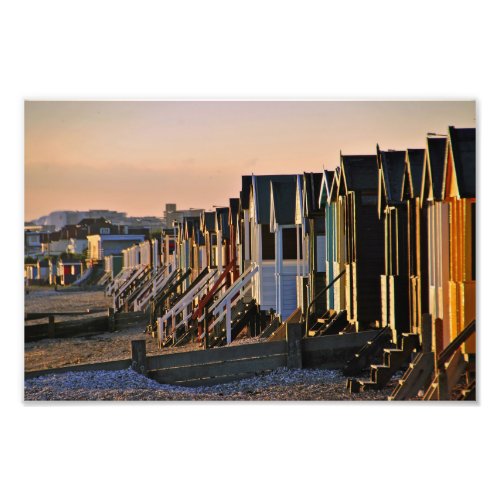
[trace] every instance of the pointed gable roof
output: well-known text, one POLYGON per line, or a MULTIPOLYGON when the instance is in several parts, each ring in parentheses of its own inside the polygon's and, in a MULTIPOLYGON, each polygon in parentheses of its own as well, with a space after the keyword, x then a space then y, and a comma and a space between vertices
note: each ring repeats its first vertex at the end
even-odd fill
POLYGON ((237 224, 239 209, 240 202, 240 198, 230 198, 229 201, 229 211, 230 223, 232 226, 236 226, 237 224))
POLYGON ((425 162, 425 149, 408 149, 406 154, 405 178, 408 183, 408 187, 411 199, 420 196, 422 180, 425 162))
POLYGON ((316 213, 324 212, 324 206, 320 208, 319 201, 319 194, 321 189, 321 185, 323 177, 323 173, 304 172, 303 177, 303 189, 304 205, 305 217, 312 217, 316 213))
POLYGON ((250 175, 244 175, 246 176, 242 176, 242 188, 240 192, 240 196, 241 206, 242 210, 247 210, 249 207, 249 202, 250 192, 252 184, 252 176, 250 175))
POLYGON ((271 192, 270 215, 270 224, 274 227, 278 225, 294 225, 295 221, 296 185, 296 181, 293 175, 291 180, 286 182, 275 181, 271 181, 271 192))
POLYGON ((216 214, 215 211, 204 211, 201 216, 201 224, 204 231, 213 232, 215 232, 215 218, 216 214))
POLYGON ((464 128, 458 129, 450 125, 449 130, 446 169, 452 168, 454 172, 447 172, 445 175, 446 182, 443 186, 443 198, 449 194, 450 188, 450 182, 452 175, 456 182, 457 193, 460 198, 476 198, 476 128, 464 128))
POLYGON ((305 215, 304 216, 303 197, 303 176, 299 174, 296 177, 296 187, 295 210, 295 224, 299 225, 303 224, 305 215))
POLYGON ((434 200, 438 201, 442 199, 443 185, 445 164, 446 154, 447 138, 443 137, 427 137, 427 146, 425 154, 425 164, 422 178, 421 195, 421 200, 434 200))
POLYGON ((328 204, 330 204, 336 200, 338 196, 341 179, 341 171, 340 167, 336 167, 332 180, 329 192, 328 204))
POLYGON ((223 238, 229 239, 229 207, 216 207, 216 230, 221 231, 223 238))
POLYGON ((252 175, 252 192, 254 201, 256 222, 259 224, 270 224, 270 197, 271 182, 290 182, 295 181, 295 175, 252 175))
POLYGON ((379 210, 382 206, 391 205, 395 205, 401 203, 403 198, 403 184, 406 161, 406 151, 381 151, 377 144, 377 159, 379 171, 379 210))
POLYGON ((378 188, 378 168, 376 155, 341 155, 341 182, 346 191, 356 191, 360 192, 364 191, 374 193, 376 193, 378 188))
POLYGON ((335 170, 324 170, 322 176, 318 204, 319 207, 323 207, 327 204, 330 197, 330 190, 335 173, 335 170))

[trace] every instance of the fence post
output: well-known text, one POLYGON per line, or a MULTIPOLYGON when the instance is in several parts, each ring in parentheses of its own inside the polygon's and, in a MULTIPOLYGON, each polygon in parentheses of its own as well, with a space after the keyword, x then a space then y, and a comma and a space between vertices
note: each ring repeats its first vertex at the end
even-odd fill
POLYGON ((232 341, 231 328, 231 304, 230 297, 227 302, 226 309, 226 342, 228 346, 232 341))
POLYGON ((209 349, 210 345, 209 341, 209 337, 208 326, 209 328, 208 319, 208 306, 205 306, 204 311, 203 325, 204 337, 204 349, 209 349))
POLYGON ((114 332, 116 328, 116 326, 114 310, 113 308, 108 308, 108 331, 110 332, 114 332))
POLYGON ((287 324, 286 327, 287 355, 287 368, 302 369, 302 348, 301 344, 302 340, 302 326, 299 322, 294 324, 287 324))
POLYGON ((134 371, 141 374, 146 375, 147 370, 146 349, 146 340, 131 340, 132 362, 131 366, 134 371))
POLYGON ((55 334, 55 319, 53 315, 50 315, 48 318, 48 334, 49 338, 54 338, 55 334))

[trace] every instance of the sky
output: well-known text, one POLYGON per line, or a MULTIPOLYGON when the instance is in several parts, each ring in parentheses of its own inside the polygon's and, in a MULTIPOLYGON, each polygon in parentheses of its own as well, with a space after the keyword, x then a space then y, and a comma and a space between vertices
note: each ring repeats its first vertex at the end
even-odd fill
POLYGON ((165 203, 177 203, 178 208, 209 208, 227 205, 229 197, 238 197, 241 186, 241 175, 256 174, 295 173, 332 169, 339 164, 339 154, 375 154, 377 142, 382 149, 424 148, 427 132, 446 134, 449 124, 458 127, 476 127, 475 101, 25 101, 25 220, 31 220, 55 210, 76 210, 103 209, 123 211, 133 216, 162 215, 165 203))

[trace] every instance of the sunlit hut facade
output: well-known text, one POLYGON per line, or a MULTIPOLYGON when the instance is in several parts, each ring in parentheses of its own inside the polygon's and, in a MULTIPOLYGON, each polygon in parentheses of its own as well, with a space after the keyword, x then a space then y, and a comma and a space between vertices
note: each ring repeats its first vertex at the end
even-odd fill
POLYGON ((378 215, 377 203, 378 197, 378 168, 376 155, 362 155, 350 156, 341 154, 341 169, 339 187, 337 196, 344 198, 339 205, 344 211, 345 229, 344 234, 337 234, 337 237, 344 237, 345 251, 346 289, 345 293, 348 321, 354 326, 357 331, 380 323, 381 318, 380 311, 381 307, 380 278, 384 271, 384 237, 383 224, 378 215))
POLYGON ((292 176, 288 182, 271 181, 270 231, 275 234, 275 265, 276 287, 276 309, 281 321, 285 320, 297 309, 297 297, 296 280, 301 263, 301 227, 295 225, 296 179, 292 176))
POLYGON ((262 311, 276 310, 276 273, 275 239, 270 227, 271 182, 295 182, 295 175, 253 175, 249 198, 249 214, 248 235, 250 243, 250 263, 258 266, 259 272, 253 276, 253 295, 262 311))
POLYGON ((422 314, 428 313, 428 245, 426 212, 421 209, 420 198, 423 172, 425 161, 425 149, 408 149, 406 152, 405 171, 403 185, 403 198, 406 206, 408 229, 408 262, 409 284, 410 316, 410 333, 421 333, 422 323, 422 314))
POLYGON ((432 316, 433 340, 433 351, 439 353, 450 341, 449 290, 449 205, 443 201, 444 168, 446 155, 447 137, 427 137, 427 143, 424 170, 422 180, 421 200, 423 215, 427 220, 428 252, 428 302, 429 312, 432 316))
POLYGON ((307 239, 307 252, 305 257, 308 259, 308 269, 309 273, 308 280, 308 293, 309 303, 315 301, 311 309, 312 312, 319 316, 325 312, 326 308, 326 294, 320 295, 326 285, 326 253, 325 220, 325 207, 320 205, 320 200, 319 196, 323 177, 323 173, 305 172, 303 176, 302 190, 304 218, 305 223, 304 228, 304 233, 307 239))
POLYGON ((335 171, 329 191, 326 210, 327 210, 327 260, 328 258, 327 268, 331 265, 332 280, 338 277, 333 286, 333 293, 329 296, 331 307, 338 312, 347 309, 346 300, 346 275, 341 273, 345 270, 346 260, 346 196, 339 196, 339 191, 341 180, 341 171, 339 166, 335 171))
MULTIPOLYGON (((445 179, 443 190, 443 198, 449 205, 449 307, 450 337, 452 341, 476 316, 476 301, 475 292, 476 268, 475 264, 476 248, 476 183, 475 179, 476 171, 476 132, 474 128, 458 129, 450 126, 446 150, 445 179)), ((475 334, 465 344, 465 353, 475 353, 475 334)))
POLYGON ((396 337, 409 330, 410 305, 409 298, 409 261, 407 213, 405 204, 403 200, 403 185, 405 169, 406 151, 381 151, 377 144, 377 157, 379 178, 378 187, 378 197, 379 217, 383 220, 384 228, 384 272, 381 277, 381 305, 382 325, 389 325, 396 337))
MULTIPOLYGON (((319 196, 319 206, 325 210, 325 235, 326 253, 325 257, 326 261, 326 285, 329 285, 333 280, 335 276, 334 261, 334 256, 335 244, 334 231, 335 205, 331 203, 331 191, 335 175, 335 171, 324 170, 321 185, 319 196)), ((334 309, 334 287, 332 286, 326 291, 326 308, 330 310, 334 309)))

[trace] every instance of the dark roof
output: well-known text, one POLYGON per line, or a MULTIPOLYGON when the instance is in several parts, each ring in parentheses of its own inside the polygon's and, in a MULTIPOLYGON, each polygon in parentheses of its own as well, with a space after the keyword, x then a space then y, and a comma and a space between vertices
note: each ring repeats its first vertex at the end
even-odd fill
POLYGON ((216 214, 215 211, 205 211, 203 214, 203 220, 204 230, 207 231, 211 232, 215 232, 215 218, 216 214))
POLYGON ((273 203, 270 210, 274 210, 274 216, 277 225, 290 225, 295 223, 296 182, 295 177, 290 181, 285 182, 275 181, 271 181, 271 188, 273 203))
POLYGON ((459 129, 449 126, 449 135, 459 194, 461 198, 476 198, 476 128, 463 128, 459 129))
POLYGON ((406 167, 408 176, 411 182, 411 193, 412 197, 416 197, 420 195, 422 180, 423 173, 425 161, 425 149, 407 149, 407 163, 406 167))
POLYGON ((343 177, 344 177, 346 184, 347 191, 371 191, 376 192, 378 188, 378 174, 377 155, 341 155, 343 177))
POLYGON ((323 197, 324 203, 327 203, 330 197, 331 188, 335 173, 335 170, 330 171, 328 170, 324 170, 322 178, 321 186, 319 196, 321 197, 317 200, 320 206, 323 197))
POLYGON ((254 200, 256 210, 257 224, 270 224, 270 182, 291 182, 295 180, 295 175, 253 175, 254 185, 254 200))
POLYGON ((59 261, 66 265, 70 265, 81 264, 81 261, 70 256, 61 256, 59 259, 59 261))
POLYGON ((54 263, 56 262, 58 257, 56 256, 52 256, 48 257, 45 257, 41 259, 38 260, 40 267, 48 267, 49 265, 49 261, 53 261, 51 262, 54 263))
POLYGON ((441 137, 427 137, 427 162, 425 175, 430 175, 429 181, 431 185, 433 199, 438 200, 442 200, 445 160, 446 152, 447 138, 441 137))
POLYGON ((237 224, 237 220, 239 211, 239 207, 240 199, 238 198, 230 198, 229 201, 229 209, 231 221, 231 225, 236 226, 237 224))
POLYGON ((334 200, 336 199, 339 187, 339 185, 341 177, 341 172, 340 167, 336 167, 336 169, 332 172, 334 172, 329 189, 329 194, 328 203, 331 203, 333 199, 334 200))
POLYGON ((312 216, 314 212, 324 212, 324 207, 319 207, 319 196, 321 188, 321 184, 323 177, 323 173, 304 172, 303 177, 304 181, 303 188, 303 194, 305 201, 305 205, 304 209, 306 217, 312 216))
POLYGON ((250 188, 251 190, 252 182, 252 176, 242 176, 242 189, 240 193, 241 207, 244 210, 249 208, 250 188))
POLYGON ((383 183, 379 184, 382 191, 381 195, 384 194, 386 204, 396 204, 402 202, 403 194, 403 181, 405 170, 406 151, 380 151, 377 145, 377 150, 379 161, 379 166, 382 177, 383 183))
POLYGON ((217 225, 222 231, 222 237, 229 239, 230 235, 229 228, 229 207, 220 207, 216 209, 217 225))
POLYGON ((90 225, 99 224, 107 226, 112 225, 112 223, 108 220, 103 217, 99 217, 97 218, 84 218, 79 221, 77 225, 90 225))

